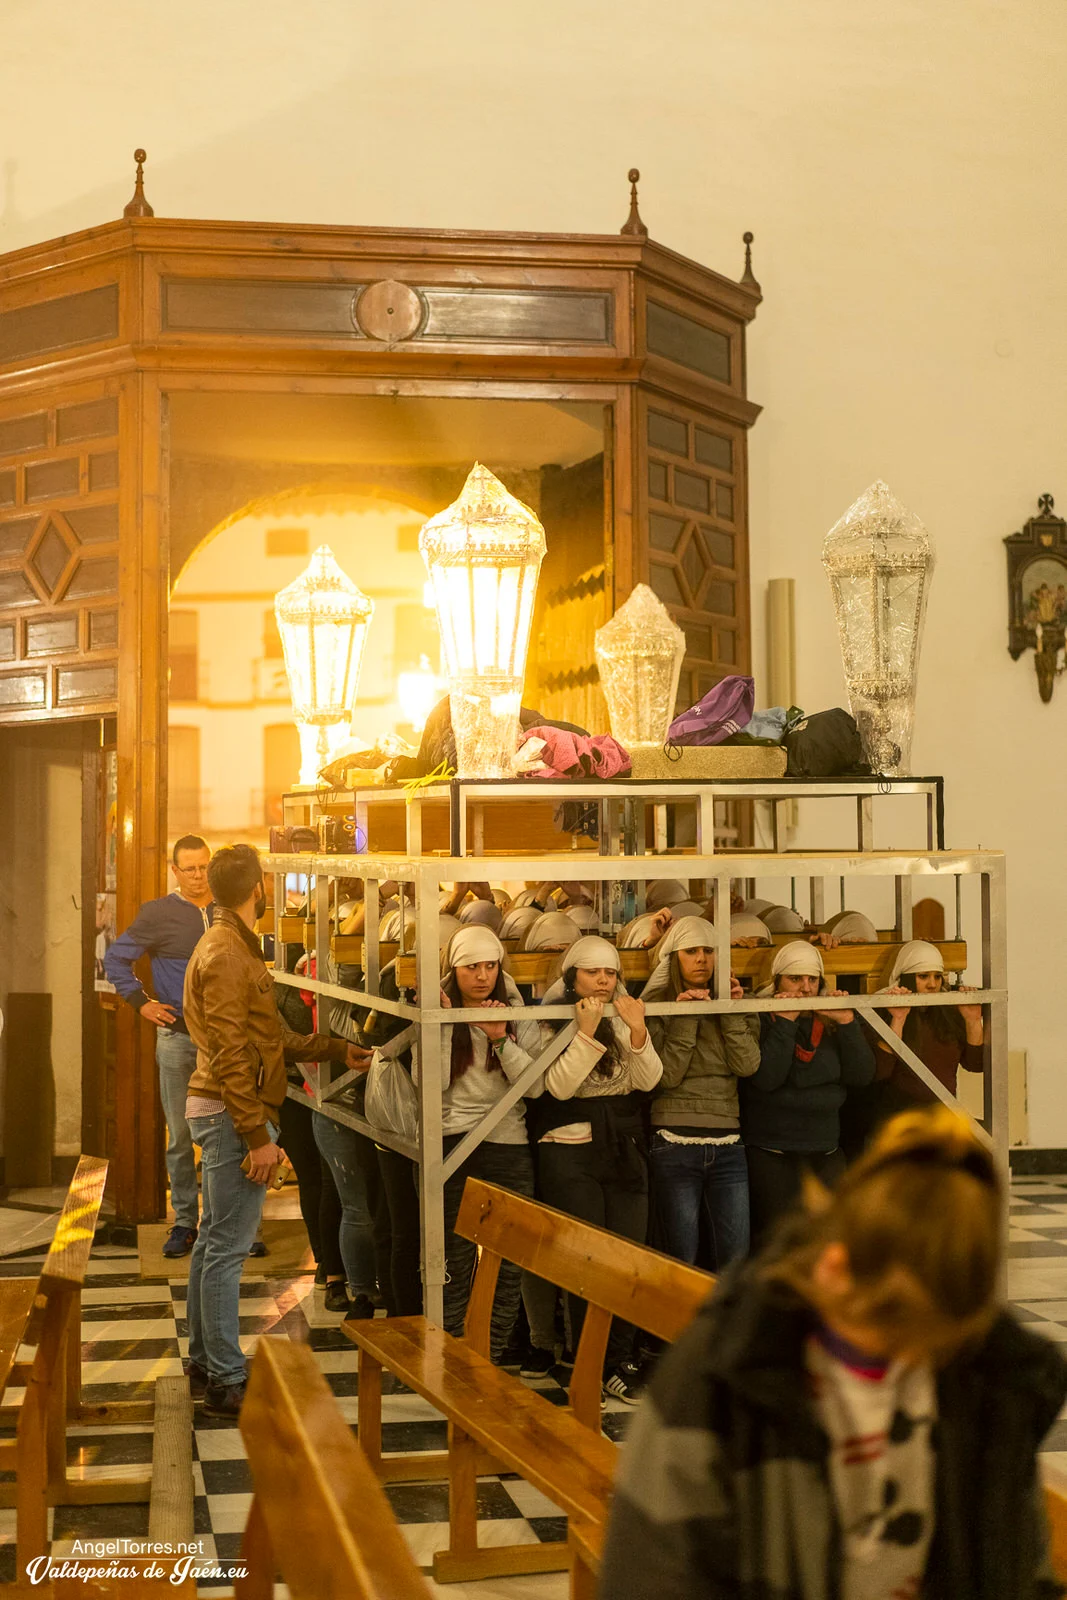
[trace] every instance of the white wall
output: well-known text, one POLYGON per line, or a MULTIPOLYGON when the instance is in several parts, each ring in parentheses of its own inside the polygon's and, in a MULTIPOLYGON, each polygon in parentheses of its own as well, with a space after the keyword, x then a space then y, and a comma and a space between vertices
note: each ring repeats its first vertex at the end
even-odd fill
POLYGON ((54 0, 6 0, 0 119, 7 196, 0 208, 0 250, 115 217, 130 193, 133 144, 148 146, 147 192, 160 215, 611 232, 626 216, 625 168, 642 167, 642 210, 655 238, 731 274, 741 270, 740 232, 751 226, 766 300, 750 336, 750 392, 766 409, 751 438, 754 599, 758 624, 767 575, 797 577, 800 701, 810 708, 841 699, 842 679, 818 548, 824 531, 876 475, 926 520, 939 550, 924 656, 914 767, 947 774, 949 842, 1003 846, 1010 853, 1012 1045, 1030 1052, 1032 1142, 1067 1144, 1067 1083, 1054 981, 1067 954, 1058 865, 1059 793, 1066 776, 1067 684, 1042 707, 1029 665, 1007 657, 1002 537, 1021 524, 1045 489, 1067 506, 1067 329, 1064 284, 1067 9, 1047 0, 681 0, 671 9, 638 0, 545 0, 528 7, 488 0, 379 4, 366 0, 188 0, 179 8, 105 0, 81 11, 54 0))

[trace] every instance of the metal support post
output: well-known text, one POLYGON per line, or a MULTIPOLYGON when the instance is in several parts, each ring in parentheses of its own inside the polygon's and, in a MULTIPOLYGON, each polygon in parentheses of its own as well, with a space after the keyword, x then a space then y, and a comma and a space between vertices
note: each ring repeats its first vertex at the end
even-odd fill
POLYGON ((907 875, 896 875, 895 880, 895 927, 901 942, 909 942, 913 937, 913 920, 912 915, 913 893, 913 885, 911 877, 907 875))
POLYGON ((419 1187, 425 1315, 437 1325, 443 1324, 443 1288, 445 1280, 445 1238, 443 1208, 443 1129, 443 1028, 440 1016, 440 965, 438 935, 439 882, 437 868, 422 868, 416 875, 416 978, 418 1003, 422 1009, 416 1046, 420 1118, 419 1141, 419 1187), (437 1011, 438 1017, 427 1017, 427 1011, 437 1011))
POLYGON ((873 850, 874 846, 873 817, 873 796, 859 796, 856 801, 857 815, 858 847, 863 852, 873 850))
POLYGON ((824 880, 820 877, 812 877, 809 881, 810 911, 810 921, 813 926, 820 927, 825 920, 824 880))

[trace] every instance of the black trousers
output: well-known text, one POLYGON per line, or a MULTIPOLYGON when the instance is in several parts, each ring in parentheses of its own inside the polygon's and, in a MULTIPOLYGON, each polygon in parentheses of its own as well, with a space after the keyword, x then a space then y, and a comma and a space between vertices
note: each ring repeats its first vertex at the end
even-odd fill
MULTIPOLYGON (((497 1143, 487 1140, 478 1145, 459 1169, 445 1183, 443 1196, 446 1266, 446 1279, 443 1295, 443 1318, 446 1331, 456 1337, 462 1336, 477 1260, 477 1246, 455 1231, 467 1176, 473 1176, 531 1198, 534 1193, 534 1162, 528 1144, 497 1143)), ((513 1262, 501 1261, 490 1324, 490 1354, 498 1362, 511 1339, 519 1309, 521 1290, 521 1270, 513 1262)), ((443 1150, 446 1157, 461 1142, 462 1134, 444 1135, 443 1150)))
MULTIPOLYGON (((538 1174, 540 1194, 545 1204, 643 1245, 647 1240, 649 1207, 647 1167, 643 1185, 631 1174, 622 1174, 612 1153, 593 1142, 578 1144, 542 1142, 538 1145, 538 1174)), ((613 1318, 604 1367, 611 1369, 633 1359, 635 1332, 633 1325, 613 1318)), ((584 1321, 586 1302, 568 1293, 567 1302, 571 1341, 576 1350, 584 1321)))
POLYGON ((748 1144, 746 1151, 749 1176, 751 1247, 754 1252, 763 1246, 778 1220, 795 1208, 801 1197, 804 1173, 809 1171, 828 1187, 833 1187, 846 1169, 846 1159, 840 1148, 830 1152, 777 1152, 748 1144))
POLYGON ((421 1239, 419 1198, 414 1165, 407 1156, 375 1144, 374 1149, 380 1187, 389 1223, 389 1260, 385 1279, 379 1276, 379 1285, 386 1302, 387 1315, 416 1316, 423 1312, 423 1293, 420 1269, 421 1239))
POLYGON ((324 1269, 328 1278, 344 1279, 344 1269, 339 1246, 341 1203, 330 1169, 320 1153, 314 1137, 311 1108, 287 1097, 280 1108, 280 1143, 296 1173, 300 1208, 316 1263, 324 1269))

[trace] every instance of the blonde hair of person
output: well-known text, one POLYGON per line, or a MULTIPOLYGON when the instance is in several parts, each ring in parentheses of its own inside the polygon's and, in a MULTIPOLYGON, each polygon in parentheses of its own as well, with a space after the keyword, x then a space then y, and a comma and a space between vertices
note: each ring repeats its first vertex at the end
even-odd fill
POLYGON ((831 1192, 809 1176, 805 1192, 805 1214, 784 1224, 764 1271, 765 1278, 788 1284, 823 1315, 879 1328, 896 1349, 924 1347, 932 1353, 940 1346, 946 1354, 986 1332, 999 1308, 997 1283, 1002 1247, 1003 1186, 991 1152, 979 1141, 966 1117, 943 1106, 902 1113, 890 1120, 831 1192), (833 1296, 816 1285, 815 1267, 826 1247, 840 1243, 847 1253, 850 1287, 833 1296))

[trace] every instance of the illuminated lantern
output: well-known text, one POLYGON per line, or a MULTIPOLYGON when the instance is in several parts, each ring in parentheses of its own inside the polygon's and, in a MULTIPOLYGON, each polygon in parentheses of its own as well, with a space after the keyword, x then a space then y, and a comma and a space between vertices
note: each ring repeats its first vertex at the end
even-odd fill
POLYGON ((459 777, 498 778, 511 776, 519 731, 519 711, 539 571, 546 549, 544 529, 531 510, 511 495, 488 469, 475 463, 456 502, 424 524, 418 542, 430 578, 440 634, 444 669, 448 682, 459 777))
POLYGON ((302 766, 301 783, 315 783, 318 771, 329 762, 329 727, 350 721, 354 709, 367 634, 374 610, 373 602, 341 571, 328 544, 316 549, 305 572, 275 596, 275 610, 296 722, 319 729, 315 762, 302 766))
POLYGON ((824 538, 822 558, 829 577, 839 632, 846 681, 865 756, 873 772, 888 776, 904 776, 909 771, 919 656, 927 593, 934 566, 932 543, 922 522, 893 496, 885 483, 879 480, 860 496, 824 538))
POLYGON ((681 668, 686 650, 685 635, 650 588, 639 583, 613 617, 595 633, 595 655, 614 738, 628 749, 644 746, 664 746, 674 714, 681 668))

